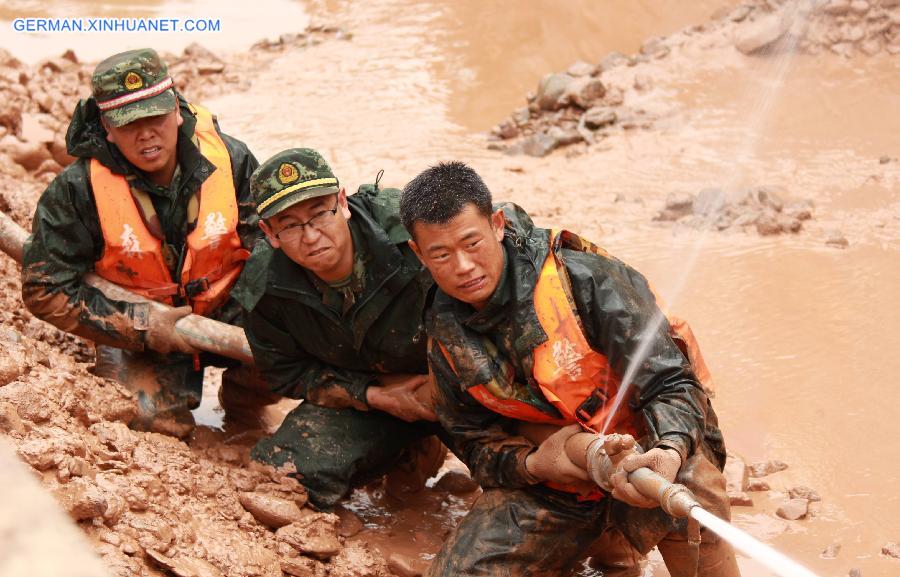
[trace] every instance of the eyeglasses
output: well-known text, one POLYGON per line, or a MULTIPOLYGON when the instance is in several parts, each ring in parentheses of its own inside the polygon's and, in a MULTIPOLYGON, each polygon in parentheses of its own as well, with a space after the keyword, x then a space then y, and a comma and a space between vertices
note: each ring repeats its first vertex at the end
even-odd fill
POLYGON ((305 228, 308 227, 312 230, 320 230, 330 222, 331 217, 335 216, 339 207, 339 200, 336 200, 335 208, 322 211, 315 214, 306 222, 289 224, 280 230, 275 236, 280 241, 289 242, 301 238, 305 228))

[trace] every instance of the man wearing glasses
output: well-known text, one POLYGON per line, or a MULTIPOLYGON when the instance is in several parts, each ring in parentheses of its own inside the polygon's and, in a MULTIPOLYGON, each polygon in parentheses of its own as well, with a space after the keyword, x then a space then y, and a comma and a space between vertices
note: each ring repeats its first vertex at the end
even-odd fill
POLYGON ((245 330, 257 364, 276 394, 305 401, 290 413, 276 433, 253 447, 252 458, 276 466, 293 464, 308 490, 312 505, 328 510, 357 483, 376 477, 398 462, 409 475, 394 473, 395 489, 416 490, 440 465, 446 452, 434 435, 440 431, 431 404, 423 313, 433 282, 407 244, 409 237, 399 220, 399 190, 364 184, 349 198, 323 157, 315 150, 300 148, 283 151, 262 164, 251 177, 251 191, 268 245, 257 246, 232 294, 245 307, 245 330))

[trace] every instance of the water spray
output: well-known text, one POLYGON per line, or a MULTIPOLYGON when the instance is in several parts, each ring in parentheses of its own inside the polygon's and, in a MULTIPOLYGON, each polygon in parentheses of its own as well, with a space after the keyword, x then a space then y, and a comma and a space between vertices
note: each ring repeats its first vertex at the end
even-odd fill
MULTIPOLYGON (((688 519, 688 543, 699 546, 701 524, 731 544, 734 548, 763 565, 779 577, 818 577, 815 573, 704 509, 692 492, 684 485, 671 482, 645 466, 628 474, 628 481, 644 496, 659 504, 660 508, 672 517, 688 519)), ((619 463, 627 456, 641 451, 640 446, 629 437, 616 434, 604 435, 575 435, 571 444, 567 443, 566 452, 574 464, 585 467, 593 481, 605 491, 612 494, 613 488, 611 478, 619 463), (629 442, 631 447, 622 450, 629 442)))

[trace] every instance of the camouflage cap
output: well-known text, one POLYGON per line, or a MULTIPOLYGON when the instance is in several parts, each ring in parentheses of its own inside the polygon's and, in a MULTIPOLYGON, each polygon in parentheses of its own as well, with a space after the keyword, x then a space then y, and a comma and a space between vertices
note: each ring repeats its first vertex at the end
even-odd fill
POLYGON ((251 176, 250 189, 260 217, 266 219, 299 202, 312 198, 337 193, 340 189, 338 180, 325 160, 317 151, 307 148, 294 148, 280 152, 260 165, 251 176))
POLYGON ((124 52, 111 56, 97 65, 92 76, 92 87, 94 99, 107 121, 115 127, 119 127, 144 117, 156 116, 169 113, 176 108, 176 99, 173 89, 173 82, 168 73, 167 66, 159 57, 155 50, 148 48, 124 52))

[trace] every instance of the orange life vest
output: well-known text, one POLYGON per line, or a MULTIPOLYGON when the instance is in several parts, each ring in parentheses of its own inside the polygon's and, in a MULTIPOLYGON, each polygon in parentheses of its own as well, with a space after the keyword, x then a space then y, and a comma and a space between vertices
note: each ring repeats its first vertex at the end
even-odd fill
POLYGON ((204 181, 198 194, 199 204, 196 226, 186 237, 186 251, 178 282, 174 281, 163 256, 162 241, 150 231, 125 177, 113 173, 94 158, 90 163, 90 177, 104 240, 104 250, 101 259, 95 263, 95 271, 104 278, 148 298, 171 305, 176 294, 188 299, 195 314, 205 315, 217 309, 228 297, 230 289, 237 279, 249 254, 242 246, 237 232, 238 208, 232 173, 231 160, 224 142, 216 130, 211 112, 201 107, 191 106, 197 117, 195 135, 201 154, 216 166, 212 174, 204 181))
MULTIPOLYGON (((471 386, 467 390, 477 401, 492 411, 513 419, 561 426, 579 423, 589 429, 599 431, 614 410, 607 430, 640 437, 644 429, 642 416, 633 412, 625 400, 617 405, 621 377, 612 370, 606 356, 592 349, 584 334, 564 266, 552 248, 544 263, 534 290, 534 307, 541 326, 548 339, 534 349, 532 375, 544 396, 561 414, 561 418, 553 416, 522 400, 497 396, 499 389, 490 383, 471 386)), ((688 323, 670 316, 670 334, 694 366, 698 379, 708 379, 708 372, 688 323)), ((573 247, 599 254, 607 254, 601 249, 575 236, 581 246, 573 247)), ((569 492, 578 492, 573 488, 547 482, 553 488, 569 492)), ((455 367, 448 350, 440 345, 444 355, 455 372, 455 367)), ((551 247, 559 237, 559 233, 551 231, 551 247)), ((584 498, 599 498, 602 494, 592 494, 584 498)))

